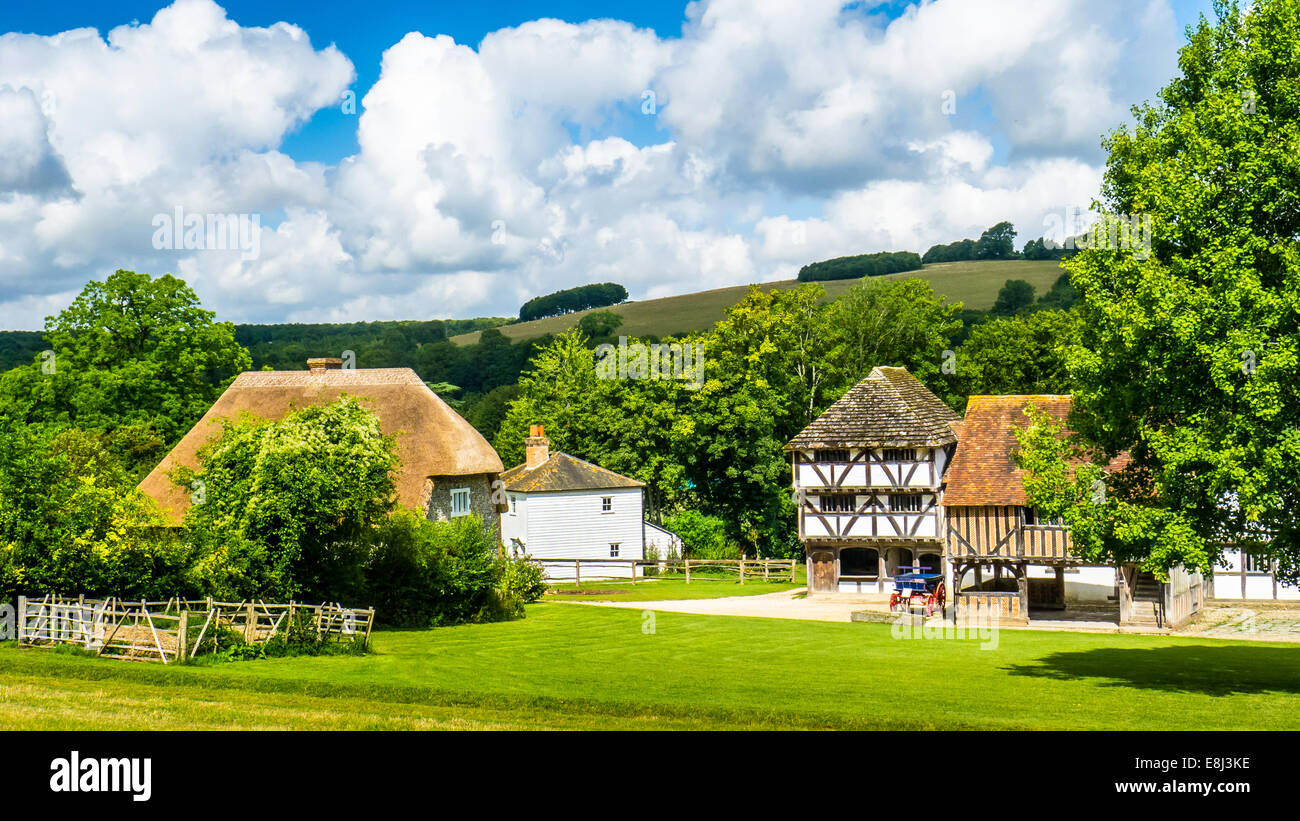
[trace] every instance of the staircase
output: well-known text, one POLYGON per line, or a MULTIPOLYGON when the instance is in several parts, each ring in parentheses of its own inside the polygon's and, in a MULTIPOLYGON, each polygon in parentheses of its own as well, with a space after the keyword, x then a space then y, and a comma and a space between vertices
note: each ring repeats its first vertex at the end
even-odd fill
POLYGON ((1134 586, 1130 625, 1158 628, 1165 628, 1165 623, 1161 586, 1150 572, 1142 572, 1137 575, 1134 586))

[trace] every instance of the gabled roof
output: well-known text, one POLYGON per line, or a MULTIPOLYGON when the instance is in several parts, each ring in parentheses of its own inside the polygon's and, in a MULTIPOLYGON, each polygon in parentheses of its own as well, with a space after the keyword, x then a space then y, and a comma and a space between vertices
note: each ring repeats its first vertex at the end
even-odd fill
POLYGON ((328 403, 346 394, 362 399, 362 405, 378 415, 383 433, 394 436, 401 465, 395 482, 400 505, 422 510, 426 505, 426 477, 499 474, 504 468, 497 454, 481 434, 429 389, 413 370, 406 368, 373 369, 245 372, 238 376, 206 414, 140 484, 140 489, 155 500, 167 518, 177 524, 190 506, 190 492, 173 484, 168 474, 179 464, 197 470, 197 451, 222 431, 217 419, 235 419, 245 412, 264 419, 279 420, 291 409, 328 403))
POLYGON ((858 383, 785 446, 786 450, 809 448, 941 446, 957 441, 950 424, 961 418, 903 367, 875 367, 869 376, 858 383))
POLYGON ((1064 423, 1071 409, 1071 395, 1004 395, 1004 396, 970 396, 964 419, 960 426, 960 440, 955 454, 946 474, 946 487, 942 502, 943 506, 1025 506, 1027 501, 1022 481, 1023 472, 1016 465, 1010 453, 1019 446, 1015 431, 1027 428, 1031 422, 1025 411, 1030 404, 1059 423, 1064 423))
POLYGON ((532 470, 528 470, 526 464, 519 465, 505 472, 501 477, 506 490, 518 492, 538 492, 611 489, 644 487, 643 483, 559 451, 551 451, 546 461, 532 470))

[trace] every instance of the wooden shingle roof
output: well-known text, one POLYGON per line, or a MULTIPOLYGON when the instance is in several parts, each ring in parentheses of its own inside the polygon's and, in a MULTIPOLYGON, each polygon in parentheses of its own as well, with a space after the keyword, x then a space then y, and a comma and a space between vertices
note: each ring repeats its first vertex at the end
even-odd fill
POLYGON ((1010 453, 1019 446, 1015 433, 1028 427, 1031 422, 1025 411, 1031 403, 1040 411, 1063 425, 1071 410, 1071 397, 1067 395, 970 396, 964 419, 959 428, 960 438, 956 453, 946 473, 946 487, 942 502, 943 506, 1025 506, 1027 502, 1022 480, 1023 472, 1016 465, 1010 453))
POLYGON ((875 367, 869 376, 858 383, 785 446, 785 450, 855 447, 876 447, 943 446, 957 441, 951 425, 961 418, 903 367, 875 367))
POLYGON ((528 470, 526 463, 514 467, 502 474, 501 479, 507 491, 519 492, 540 492, 611 489, 643 487, 643 483, 559 451, 551 451, 546 461, 532 470, 528 470))

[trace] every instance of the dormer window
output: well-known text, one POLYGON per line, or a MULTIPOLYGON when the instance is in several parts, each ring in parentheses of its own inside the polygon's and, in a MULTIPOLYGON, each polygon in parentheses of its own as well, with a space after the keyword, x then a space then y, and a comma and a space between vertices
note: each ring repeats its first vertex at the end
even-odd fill
POLYGON ((820 462, 847 462, 850 460, 849 451, 846 449, 836 449, 834 450, 819 450, 815 451, 815 461, 820 462))

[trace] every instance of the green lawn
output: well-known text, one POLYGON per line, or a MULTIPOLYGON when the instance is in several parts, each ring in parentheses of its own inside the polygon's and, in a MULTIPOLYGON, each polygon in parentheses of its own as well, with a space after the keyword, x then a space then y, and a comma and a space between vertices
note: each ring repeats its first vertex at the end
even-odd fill
POLYGON ((896 640, 887 624, 809 622, 655 613, 651 635, 639 610, 538 604, 519 622, 419 631, 380 631, 374 635, 375 654, 172 667, 110 661, 6 644, 0 648, 0 728, 361 727, 751 728, 1098 728, 1137 729, 1300 728, 1300 649, 1290 645, 1126 635, 1003 630, 996 649, 983 650, 978 640, 896 640))
MULTIPOLYGON (((1057 261, 1010 260, 942 263, 927 265, 920 271, 888 275, 882 279, 920 278, 929 281, 936 291, 952 301, 960 301, 968 308, 984 310, 991 307, 999 290, 1007 279, 1023 279, 1034 285, 1041 297, 1061 274, 1057 261)), ((723 317, 727 308, 742 299, 749 286, 735 286, 657 299, 628 302, 602 310, 611 310, 623 317, 618 333, 629 336, 657 335, 662 336, 709 328, 723 317)), ((585 311, 503 326, 498 329, 511 340, 537 337, 547 333, 559 333, 575 325, 580 317, 588 312, 585 311)), ((841 280, 822 283, 829 298, 837 298, 858 280, 841 280)), ((479 331, 451 337, 451 341, 463 345, 478 342, 479 331)), ((763 289, 795 287, 796 279, 762 283, 763 289)))

